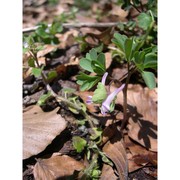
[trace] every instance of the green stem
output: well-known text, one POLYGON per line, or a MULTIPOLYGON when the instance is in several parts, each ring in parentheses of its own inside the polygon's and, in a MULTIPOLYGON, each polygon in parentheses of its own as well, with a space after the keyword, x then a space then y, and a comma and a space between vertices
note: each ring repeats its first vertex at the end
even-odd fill
MULTIPOLYGON (((55 97, 58 102, 62 102, 61 101, 65 103, 70 107, 74 108, 75 109, 81 114, 83 115, 86 120, 87 118, 87 122, 88 121, 91 128, 94 128, 95 126, 91 120, 90 116, 84 111, 83 111, 81 107, 80 107, 76 104, 73 103, 67 99, 63 98, 63 97, 58 95, 54 92, 50 86, 47 81, 47 78, 43 71, 42 70, 41 74, 43 81, 43 82, 45 85, 48 91, 50 91, 53 97, 55 97)), ((40 67, 40 66, 37 58, 33 52, 31 51, 29 51, 31 55, 35 60, 38 67, 39 69, 40 67)))

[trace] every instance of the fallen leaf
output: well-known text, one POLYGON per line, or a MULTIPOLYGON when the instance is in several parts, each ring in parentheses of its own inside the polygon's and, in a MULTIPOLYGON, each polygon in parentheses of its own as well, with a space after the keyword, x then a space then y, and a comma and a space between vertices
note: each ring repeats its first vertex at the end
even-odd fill
POLYGON ((128 163, 126 154, 126 150, 123 141, 120 131, 116 129, 116 132, 113 138, 104 145, 103 150, 104 151, 108 158, 110 158, 115 165, 118 172, 119 176, 121 180, 126 180, 128 176, 128 163))
POLYGON ((107 70, 110 66, 112 62, 112 56, 110 52, 106 52, 105 54, 106 64, 106 68, 107 70))
POLYGON ((136 170, 145 166, 145 165, 150 163, 151 164, 155 166, 157 166, 157 153, 155 152, 148 151, 147 149, 137 143, 133 142, 128 136, 129 135, 125 135, 124 139, 126 146, 129 150, 131 155, 128 156, 128 162, 129 172, 132 172, 136 170))
POLYGON ((43 49, 39 51, 38 50, 37 57, 37 58, 41 57, 57 49, 57 46, 55 45, 44 45, 43 49))
MULTIPOLYGON (((156 89, 151 90, 147 88, 143 88, 142 86, 138 85, 130 85, 132 84, 128 85, 127 97, 128 107, 128 115, 129 119, 128 123, 128 135, 134 140, 139 143, 143 146, 152 151, 158 152, 157 151, 157 104, 156 99, 157 101, 157 93, 156 89)), ((122 92, 120 92, 117 97, 117 99, 116 103, 123 105, 123 96, 122 92)), ((117 88, 111 86, 111 91, 113 91, 117 88)))
POLYGON ((57 109, 54 110, 50 112, 43 112, 39 106, 35 105, 31 106, 24 110, 23 117, 23 159, 26 159, 41 152, 51 143, 54 138, 58 135, 65 129, 67 124, 65 120, 60 116, 62 115, 57 114, 57 109))
POLYGON ((103 165, 102 172, 100 178, 100 180, 109 180, 109 179, 113 180, 117 180, 118 178, 115 174, 113 169, 110 165, 104 164, 103 165))
POLYGON ((64 179, 65 177, 73 175, 74 171, 81 171, 84 167, 83 163, 76 160, 66 155, 61 155, 63 156, 53 156, 47 159, 38 159, 36 164, 35 164, 33 172, 35 179, 36 180, 51 180, 64 179))

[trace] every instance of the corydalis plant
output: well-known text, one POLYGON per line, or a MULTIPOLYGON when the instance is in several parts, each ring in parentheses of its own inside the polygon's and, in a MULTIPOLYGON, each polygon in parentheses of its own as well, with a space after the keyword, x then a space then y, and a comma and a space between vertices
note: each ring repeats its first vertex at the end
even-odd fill
POLYGON ((88 96, 88 98, 86 102, 87 103, 92 103, 92 102, 97 104, 101 104, 100 110, 101 108, 101 112, 104 116, 107 112, 112 112, 114 110, 115 102, 116 97, 119 92, 122 91, 125 86, 125 84, 122 84, 121 86, 111 93, 106 90, 105 83, 106 79, 108 75, 107 71, 103 76, 102 79, 102 81, 98 83, 97 88, 94 92, 94 95, 92 96, 88 96))

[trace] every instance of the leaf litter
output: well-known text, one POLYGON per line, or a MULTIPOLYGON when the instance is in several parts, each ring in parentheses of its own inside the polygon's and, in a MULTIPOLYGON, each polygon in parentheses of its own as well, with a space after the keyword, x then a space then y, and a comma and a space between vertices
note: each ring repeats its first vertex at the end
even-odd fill
MULTIPOLYGON (((103 163, 100 179, 116 179, 119 177, 126 180, 130 173, 142 172, 144 178, 146 173, 153 177, 157 178, 157 169, 153 170, 148 167, 157 167, 157 88, 152 90, 137 84, 129 84, 128 89, 128 125, 125 131, 125 135, 123 139, 121 133, 118 129, 119 125, 123 118, 120 105, 123 104, 122 92, 118 94, 116 102, 119 112, 113 116, 108 116, 102 117, 98 111, 98 107, 93 104, 87 105, 88 110, 92 116, 98 117, 103 128, 102 144, 101 146, 103 151, 109 159, 113 162, 113 166, 103 163)), ((70 121, 66 120, 67 109, 65 107, 65 112, 61 111, 61 114, 57 114, 58 108, 52 108, 49 112, 45 112, 38 105, 32 105, 23 114, 23 159, 27 159, 35 156, 37 161, 33 166, 33 174, 35 179, 45 179, 50 180, 70 176, 75 177, 74 173, 82 170, 87 167, 87 159, 82 156, 78 157, 77 153, 72 155, 66 146, 59 151, 68 155, 58 154, 54 154, 49 158, 42 156, 38 157, 38 154, 46 149, 56 137, 68 128, 70 128, 72 137, 75 135, 82 135, 82 131, 75 129, 79 126, 73 126, 70 121)), ((78 42, 75 40, 80 34, 87 35, 86 43, 88 49, 102 42, 111 47, 111 42, 112 34, 111 29, 87 28, 83 28, 77 29, 71 29, 61 34, 56 35, 61 42, 57 45, 46 45, 43 50, 38 51, 38 59, 47 67, 47 71, 53 67, 62 75, 57 78, 61 79, 61 84, 59 90, 56 86, 55 79, 51 82, 53 87, 57 88, 57 93, 61 93, 60 90, 64 85, 65 80, 75 83, 75 75, 78 73, 79 69, 73 74, 72 66, 78 66, 79 59, 84 55, 80 50, 80 46, 76 46, 78 42), (75 50, 68 53, 69 47, 75 50), (75 45, 78 49, 74 49, 75 45)), ((75 3, 72 1, 62 2, 60 6, 33 9, 34 8, 27 8, 23 11, 28 15, 24 19, 24 27, 31 27, 45 19, 52 24, 52 16, 59 14, 59 12, 65 12, 75 3), (37 18, 32 21, 32 17, 27 14, 36 14, 37 18), (53 12, 51 16, 47 16, 49 12, 53 12)), ((126 12, 120 7, 103 1, 100 3, 92 3, 94 10, 107 11, 111 10, 108 16, 103 15, 98 18, 102 22, 118 21, 120 20, 126 22, 129 13, 132 13, 132 9, 126 12)), ((125 68, 121 67, 111 66, 114 58, 110 51, 106 51, 106 69, 112 72, 112 77, 118 79, 126 74, 125 68)), ((88 17, 83 14, 81 9, 76 17, 80 21, 97 22, 95 15, 88 17)), ((77 89, 76 93, 85 103, 88 95, 93 92, 88 91, 82 92, 77 89)), ((31 68, 25 70, 24 79, 31 76, 31 68)), ((71 151, 73 150, 71 137, 67 142, 70 146, 71 151)), ((75 116, 68 112, 75 120, 83 117, 75 116)), ((116 87, 112 84, 111 88, 112 92, 116 87)), ((74 88, 72 84, 68 88, 74 88)), ((23 64, 27 65, 27 60, 23 64)), ((85 135, 84 139, 89 139, 85 135)), ((32 2, 33 6, 37 3, 32 2)), ((38 88, 35 93, 39 92, 38 88)), ((136 12, 134 16, 139 14, 136 12)), ((72 123, 79 123, 75 121, 72 123)), ((28 96, 32 97, 29 93, 28 96)))

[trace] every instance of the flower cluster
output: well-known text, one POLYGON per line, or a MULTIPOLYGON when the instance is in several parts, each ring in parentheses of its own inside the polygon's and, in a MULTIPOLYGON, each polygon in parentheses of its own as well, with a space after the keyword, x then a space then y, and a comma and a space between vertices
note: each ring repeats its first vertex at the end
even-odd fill
POLYGON ((112 111, 112 105, 115 98, 120 91, 122 91, 125 86, 125 84, 122 84, 121 86, 111 93, 109 93, 106 91, 105 84, 106 79, 108 75, 107 71, 103 76, 102 79, 101 83, 98 83, 97 89, 95 90, 94 95, 95 96, 88 96, 88 98, 86 102, 88 104, 93 103, 91 102, 97 103, 97 102, 101 104, 101 113, 104 115, 108 112, 112 111))

